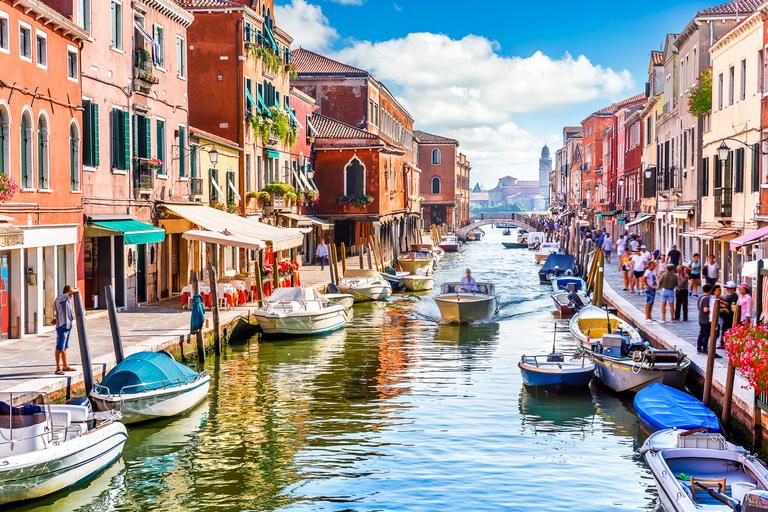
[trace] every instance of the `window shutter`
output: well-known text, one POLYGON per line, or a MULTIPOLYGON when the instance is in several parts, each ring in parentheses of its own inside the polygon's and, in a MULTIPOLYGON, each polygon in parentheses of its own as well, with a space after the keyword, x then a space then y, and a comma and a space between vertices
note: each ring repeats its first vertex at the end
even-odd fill
POLYGON ((123 127, 123 140, 121 145, 122 153, 122 169, 127 170, 131 169, 131 156, 130 152, 131 144, 131 134, 130 117, 127 112, 121 112, 119 117, 122 119, 123 127))
POLYGON ((177 76, 183 76, 183 57, 182 50, 183 52, 182 44, 182 40, 177 37, 176 42, 177 64, 177 76))
POLYGON ((92 108, 92 104, 90 100, 84 100, 83 103, 84 110, 83 111, 83 161, 84 165, 93 165, 92 158, 92 147, 93 129, 91 116, 92 108))
POLYGON ((279 108, 281 107, 280 96, 280 95, 279 91, 275 90, 275 105, 279 108))
POLYGON ((752 147, 753 152, 752 155, 752 161, 751 184, 751 191, 755 192, 759 191, 760 187, 759 159, 760 153, 759 143, 755 143, 752 147))
POLYGON ((150 118, 145 117, 144 120, 145 137, 142 142, 144 143, 144 158, 151 158, 151 122, 150 118))
POLYGON ((709 158, 704 158, 702 164, 703 162, 703 185, 702 196, 708 196, 709 186, 709 165, 710 161, 709 158))
POLYGON ((94 103, 92 105, 92 116, 93 114, 92 131, 93 144, 92 153, 92 162, 94 166, 99 166, 99 109, 98 104, 94 103))
POLYGON ((120 152, 120 141, 123 135, 123 127, 120 121, 119 112, 117 109, 113 109, 110 113, 110 127, 111 125, 110 150, 111 164, 113 168, 119 168, 121 165, 122 156, 120 152))
POLYGON ((133 114, 132 116, 132 150, 131 154, 134 159, 139 157, 139 152, 139 128, 138 115, 133 114))
POLYGON ((186 177, 186 134, 185 127, 179 127, 179 135, 180 157, 180 162, 179 177, 186 177))
POLYGON ((112 47, 116 47, 117 43, 117 36, 116 9, 116 5, 113 1, 111 4, 111 43, 112 47))
POLYGON ((719 158, 716 154, 713 158, 713 164, 714 184, 714 188, 720 188, 722 185, 722 171, 719 158))

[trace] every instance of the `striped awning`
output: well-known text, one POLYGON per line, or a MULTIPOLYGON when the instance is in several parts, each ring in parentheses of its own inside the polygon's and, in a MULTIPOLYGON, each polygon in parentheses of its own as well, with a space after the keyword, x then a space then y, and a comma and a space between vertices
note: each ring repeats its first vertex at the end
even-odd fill
POLYGON ((690 232, 681 233, 680 236, 688 237, 692 237, 710 240, 728 238, 728 237, 733 238, 738 237, 739 231, 730 229, 722 229, 702 228, 689 231, 690 232))

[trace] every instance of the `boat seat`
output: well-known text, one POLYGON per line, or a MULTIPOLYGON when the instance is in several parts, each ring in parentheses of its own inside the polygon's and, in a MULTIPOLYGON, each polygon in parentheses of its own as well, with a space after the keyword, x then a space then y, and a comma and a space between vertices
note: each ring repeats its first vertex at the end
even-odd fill
POLYGON ((685 486, 690 488, 691 493, 694 503, 699 504, 716 505, 720 505, 722 504, 707 493, 693 484, 698 483, 710 488, 727 496, 731 497, 731 486, 726 484, 726 478, 715 479, 690 477, 690 482, 684 482, 685 486))
POLYGON ((57 412, 62 412, 66 411, 70 413, 71 418, 71 422, 84 422, 88 420, 88 407, 78 405, 62 404, 60 405, 54 404, 49 406, 52 413, 57 412))
POLYGON ((55 411, 51 410, 51 422, 53 428, 65 428, 69 427, 72 421, 72 416, 70 412, 65 410, 61 411, 55 411))

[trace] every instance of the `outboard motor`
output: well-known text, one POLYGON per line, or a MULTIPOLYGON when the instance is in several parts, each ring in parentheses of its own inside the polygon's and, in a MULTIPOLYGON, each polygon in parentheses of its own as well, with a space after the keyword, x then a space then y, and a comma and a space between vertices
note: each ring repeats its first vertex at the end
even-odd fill
POLYGON ((747 493, 742 501, 742 512, 768 512, 768 491, 762 490, 758 490, 756 491, 752 491, 747 493))
POLYGON ((333 283, 329 283, 326 288, 329 293, 333 293, 335 294, 339 293, 339 289, 337 285, 333 283))
POLYGON ((573 309, 577 312, 584 308, 584 303, 580 298, 577 292, 576 293, 575 285, 570 284, 568 287, 570 290, 568 296, 569 300, 573 305, 573 309))
POLYGON ((92 413, 93 411, 92 403, 88 397, 74 397, 67 400, 66 404, 69 405, 85 406, 88 410, 89 413, 92 413))

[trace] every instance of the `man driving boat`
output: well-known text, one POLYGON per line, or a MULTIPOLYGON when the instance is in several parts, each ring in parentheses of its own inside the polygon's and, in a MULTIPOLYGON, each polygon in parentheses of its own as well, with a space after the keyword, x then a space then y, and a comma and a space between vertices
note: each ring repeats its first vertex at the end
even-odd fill
POLYGON ((471 270, 466 268, 466 276, 462 278, 460 283, 462 292, 476 292, 477 288, 475 279, 471 275, 471 270))

